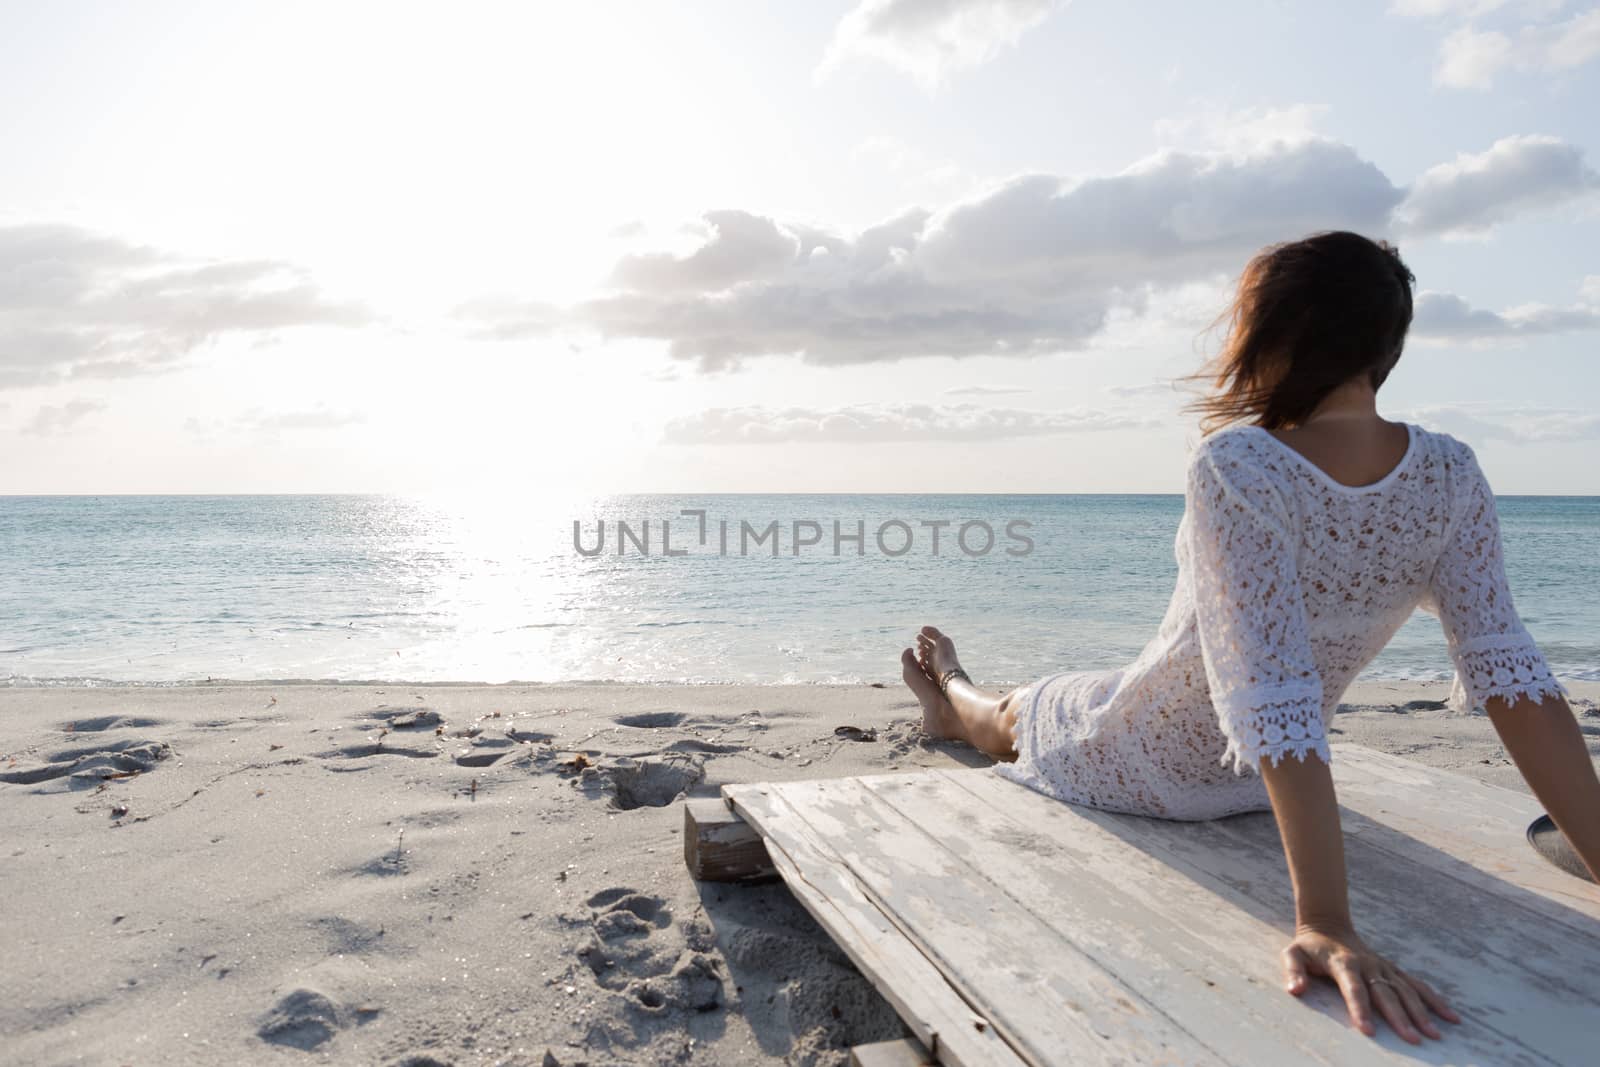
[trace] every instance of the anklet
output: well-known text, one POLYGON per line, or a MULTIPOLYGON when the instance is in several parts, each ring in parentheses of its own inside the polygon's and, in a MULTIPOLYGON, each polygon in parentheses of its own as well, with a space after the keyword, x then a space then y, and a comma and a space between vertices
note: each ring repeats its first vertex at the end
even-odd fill
POLYGON ((950 682, 957 678, 965 680, 969 685, 973 684, 971 678, 964 669, 958 667, 941 673, 938 678, 938 685, 941 692, 947 695, 950 682))

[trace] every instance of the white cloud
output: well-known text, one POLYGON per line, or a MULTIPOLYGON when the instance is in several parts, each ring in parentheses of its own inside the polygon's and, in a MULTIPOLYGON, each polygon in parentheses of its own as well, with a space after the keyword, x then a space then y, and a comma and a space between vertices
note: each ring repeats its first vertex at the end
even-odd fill
POLYGON ((1435 18, 1443 16, 1459 16, 1470 17, 1484 14, 1504 6, 1507 0, 1394 0, 1390 8, 1391 12, 1404 17, 1435 18))
POLYGON ((1486 342, 1508 338, 1571 333, 1600 329, 1600 302, 1585 292, 1585 303, 1567 307, 1532 304, 1509 309, 1503 312, 1476 308, 1454 294, 1426 291, 1418 295, 1412 335, 1424 341, 1473 341, 1486 342))
POLYGON ((971 385, 971 386, 943 389, 943 395, 955 396, 960 395, 983 396, 1016 395, 1028 393, 1033 391, 1024 387, 971 385))
POLYGON ((1488 150, 1427 171, 1408 193, 1346 145, 1320 138, 1275 143, 1251 153, 1163 151, 1109 176, 1073 179, 1050 175, 1025 175, 937 211, 912 210, 855 234, 837 234, 812 226, 730 209, 707 215, 697 246, 622 257, 607 291, 570 307, 556 308, 537 299, 478 302, 460 310, 473 336, 501 339, 547 335, 554 331, 590 331, 606 337, 665 341, 672 358, 720 371, 761 356, 796 356, 815 365, 859 364, 929 356, 1038 355, 1079 350, 1102 339, 1109 325, 1141 344, 1170 343, 1174 331, 1202 329, 1222 307, 1226 281, 1262 246, 1324 229, 1350 229, 1379 238, 1399 226, 1415 236, 1474 231, 1582 194, 1596 182, 1577 149, 1549 137, 1504 139, 1488 150))
POLYGON ((1584 65, 1600 55, 1600 8, 1594 8, 1550 29, 1548 36, 1544 38, 1542 51, 1545 64, 1554 69, 1569 69, 1584 65))
MULTIPOLYGON (((798 354, 813 364, 851 364, 920 356, 1023 355, 1079 349, 1099 332, 1113 309, 1142 307, 1151 289, 1239 268, 1251 252, 1286 235, 1336 227, 1380 231, 1401 194, 1377 169, 1340 144, 1313 140, 1251 157, 1163 152, 1110 177, 1074 181, 1049 175, 1025 176, 937 213, 915 210, 846 238, 802 225, 727 210, 708 216, 710 235, 692 253, 625 257, 613 274, 613 292, 570 310, 571 319, 609 336, 666 340, 674 357, 719 370, 760 355, 798 354)), ((478 335, 505 337, 538 332, 548 320, 515 307, 464 310, 478 335)))
POLYGON ((1017 43, 1023 34, 1040 24, 1063 0, 862 0, 840 20, 817 74, 824 76, 848 60, 862 58, 884 62, 912 76, 923 88, 934 89, 953 72, 982 65, 1017 43))
POLYGON ((39 435, 54 435, 67 431, 89 416, 104 410, 107 404, 98 400, 76 399, 60 405, 46 405, 39 408, 31 420, 23 425, 22 432, 39 435))
POLYGON ((284 328, 317 325, 356 327, 371 320, 369 314, 357 305, 329 300, 301 270, 287 264, 260 260, 196 261, 64 224, 28 224, 0 228, 0 387, 42 384, 69 378, 118 377, 168 369, 202 345, 229 333, 267 335, 284 328))
POLYGON ((1255 153, 1281 143, 1297 143, 1317 138, 1316 123, 1328 110, 1326 105, 1301 103, 1280 107, 1255 106, 1235 109, 1214 103, 1204 103, 1184 114, 1160 119, 1154 123, 1153 130, 1157 138, 1167 147, 1185 147, 1203 150, 1222 149, 1235 152, 1255 153))
POLYGON ((1489 88, 1496 75, 1513 61, 1513 45, 1511 39, 1497 31, 1479 31, 1469 26, 1459 28, 1448 35, 1441 44, 1434 74, 1434 84, 1449 88, 1489 88))
MULTIPOLYGON (((1593 8, 1560 22, 1525 24, 1509 33, 1494 29, 1480 29, 1470 22, 1451 31, 1441 43, 1434 72, 1434 83, 1442 87, 1458 89, 1488 89, 1507 68, 1532 73, 1548 73, 1578 68, 1600 56, 1600 8, 1593 8)), ((1431 6, 1454 9, 1431 13, 1475 15, 1489 9, 1483 5, 1441 4, 1431 6)))
POLYGON ((1187 398, 1189 394, 1185 392, 1181 381, 1161 381, 1132 385, 1110 386, 1107 391, 1113 395, 1126 398, 1147 398, 1152 397, 1187 398))
POLYGON ((665 443, 685 445, 719 444, 824 443, 882 443, 911 441, 992 440, 1150 427, 1158 424, 1151 419, 1101 410, 1045 411, 981 407, 974 405, 889 404, 852 406, 829 409, 794 408, 776 409, 757 407, 711 409, 669 422, 663 434, 665 443))
POLYGON ((1483 153, 1459 155, 1454 161, 1434 166, 1417 178, 1397 212, 1397 220, 1415 233, 1475 232, 1485 230, 1518 214, 1562 204, 1600 189, 1600 175, 1585 164, 1581 149, 1549 136, 1514 136, 1501 139, 1483 153))
POLYGON ((1600 413, 1585 409, 1567 409, 1525 405, 1501 405, 1490 403, 1461 403, 1426 407, 1402 413, 1405 420, 1420 423, 1472 440, 1500 440, 1519 444, 1580 442, 1600 439, 1600 413))

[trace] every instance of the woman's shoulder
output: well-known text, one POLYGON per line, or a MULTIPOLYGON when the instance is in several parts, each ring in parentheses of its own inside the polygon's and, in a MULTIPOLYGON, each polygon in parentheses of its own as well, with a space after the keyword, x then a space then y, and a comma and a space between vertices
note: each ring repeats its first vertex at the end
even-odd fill
POLYGON ((1477 470, 1477 458, 1473 448, 1466 442, 1445 431, 1436 430, 1414 423, 1406 423, 1414 439, 1414 450, 1438 463, 1451 473, 1461 470, 1477 470))
POLYGON ((1251 424, 1234 424, 1206 434, 1190 449, 1189 469, 1210 468, 1235 477, 1246 477, 1251 481, 1275 476, 1282 468, 1281 445, 1265 430, 1251 424))
POLYGON ((1209 433, 1193 446, 1189 457, 1188 480, 1190 490, 1207 489, 1221 494, 1252 498, 1258 506, 1269 508, 1275 512, 1284 509, 1292 492, 1292 462, 1284 453, 1285 447, 1261 428, 1246 424, 1235 424, 1209 433))
POLYGON ((1480 491, 1487 491, 1487 481, 1472 445, 1447 432, 1431 429, 1412 423, 1410 429, 1415 441, 1415 449, 1421 457, 1418 467, 1435 482, 1441 483, 1452 497, 1460 500, 1480 491))

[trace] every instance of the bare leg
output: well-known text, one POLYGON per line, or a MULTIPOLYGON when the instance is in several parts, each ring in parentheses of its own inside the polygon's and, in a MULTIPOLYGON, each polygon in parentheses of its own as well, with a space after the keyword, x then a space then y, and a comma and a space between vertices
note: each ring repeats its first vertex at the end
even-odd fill
MULTIPOLYGON (((930 725, 925 706, 925 730, 932 724, 938 728, 939 735, 965 741, 999 760, 1010 761, 1018 758, 1012 740, 1016 719, 1015 708, 1027 691, 1024 687, 999 696, 984 692, 965 679, 959 677, 951 680, 944 696, 950 709, 949 716, 940 716, 930 725)), ((960 667, 953 642, 934 626, 923 627, 917 637, 917 659, 927 680, 934 683, 933 692, 938 693, 936 680, 946 672, 960 667)))

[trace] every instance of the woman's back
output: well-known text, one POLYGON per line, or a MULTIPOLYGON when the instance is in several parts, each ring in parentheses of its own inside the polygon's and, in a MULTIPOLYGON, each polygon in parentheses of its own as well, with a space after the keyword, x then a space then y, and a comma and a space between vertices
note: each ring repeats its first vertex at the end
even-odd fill
POLYGON ((1191 469, 1190 506, 1185 518, 1188 565, 1214 699, 1237 702, 1242 691, 1276 684, 1304 694, 1315 678, 1327 714, 1348 685, 1419 606, 1440 616, 1458 672, 1455 704, 1475 706, 1494 696, 1540 695, 1559 691, 1516 612, 1506 581, 1492 493, 1470 447, 1448 435, 1406 425, 1408 443, 1399 461, 1375 483, 1346 486, 1269 431, 1242 425, 1211 435, 1198 450, 1191 469))
POLYGON ((1161 631, 1135 662, 1121 672, 1064 674, 1035 687, 1034 707, 1018 733, 1019 766, 1001 773, 1069 801, 1172 818, 1207 818, 1267 806, 1259 777, 1236 773, 1291 756, 1329 758, 1326 727, 1347 687, 1419 605, 1440 614, 1458 672, 1457 706, 1480 704, 1491 696, 1560 692, 1516 614, 1505 581, 1491 494, 1470 448, 1448 435, 1405 425, 1407 441, 1399 461, 1370 485, 1346 486, 1268 430, 1236 425, 1205 437, 1190 462, 1185 512, 1177 537, 1178 582, 1161 631))

